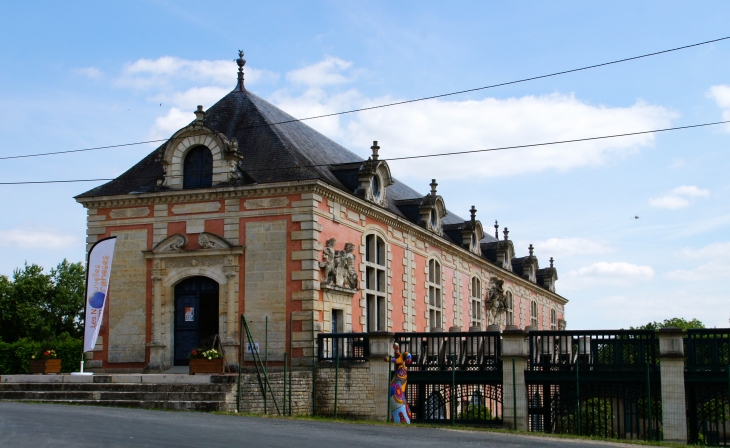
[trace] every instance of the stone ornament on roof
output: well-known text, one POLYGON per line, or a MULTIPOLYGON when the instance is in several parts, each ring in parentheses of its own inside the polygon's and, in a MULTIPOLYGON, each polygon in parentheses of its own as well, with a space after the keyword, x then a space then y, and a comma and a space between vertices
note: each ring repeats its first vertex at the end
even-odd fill
POLYGON ((359 167, 358 174, 359 187, 355 191, 355 195, 383 207, 387 207, 387 187, 394 183, 387 162, 379 160, 379 153, 380 148, 377 141, 373 141, 371 148, 372 156, 359 167))
POLYGON ((438 185, 436 179, 432 179, 430 186, 432 190, 422 200, 419 206, 419 212, 421 216, 419 223, 421 226, 438 235, 443 235, 443 232, 441 220, 446 214, 446 207, 443 199, 439 194, 438 196, 436 188, 438 185))
POLYGON ((346 243, 343 250, 335 250, 336 239, 332 238, 327 240, 325 248, 323 250, 323 261, 319 263, 320 268, 324 270, 322 282, 323 286, 338 289, 340 288, 354 292, 358 289, 359 278, 355 269, 355 257, 354 253, 355 245, 352 243, 346 243))

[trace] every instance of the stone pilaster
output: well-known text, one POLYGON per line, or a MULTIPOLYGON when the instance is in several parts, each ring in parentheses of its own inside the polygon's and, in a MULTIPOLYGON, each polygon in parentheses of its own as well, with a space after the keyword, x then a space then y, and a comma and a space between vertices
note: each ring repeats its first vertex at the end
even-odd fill
POLYGON ((229 344, 236 342, 237 328, 238 319, 236 294, 237 290, 236 286, 239 268, 238 266, 224 266, 223 270, 226 276, 227 281, 226 292, 227 309, 226 326, 226 343, 229 344))
POLYGON ((684 360, 683 330, 673 327, 658 330, 660 346, 660 363, 662 406, 663 441, 681 444, 687 443, 687 429, 685 399, 684 360))
POLYGON ((527 431, 528 416, 527 389, 525 381, 525 373, 529 356, 527 339, 528 332, 516 329, 509 329, 502 333, 502 353, 501 357, 503 364, 503 419, 505 428, 515 429, 515 415, 517 420, 516 429, 522 431, 527 431))
POLYGON ((150 349, 150 360, 145 370, 148 371, 161 371, 166 369, 168 363, 165 360, 166 346, 163 342, 162 333, 163 326, 162 307, 162 296, 164 269, 160 269, 160 261, 155 259, 151 273, 153 299, 152 320, 152 341, 147 345, 150 349))
POLYGON ((390 381, 389 372, 391 368, 390 363, 384 361, 386 356, 392 356, 394 337, 394 333, 388 332, 371 332, 369 335, 369 346, 370 356, 369 360, 371 380, 374 387, 373 394, 376 416, 377 420, 384 420, 388 414, 388 397, 390 385, 390 381))
POLYGON ((301 322, 301 331, 295 331, 292 335, 292 347, 302 349, 304 358, 292 361, 296 364, 308 364, 316 353, 316 333, 323 330, 324 308, 320 292, 320 275, 319 262, 323 246, 320 242, 320 236, 323 228, 314 212, 322 200, 322 196, 312 193, 303 193, 300 201, 294 201, 291 206, 297 209, 296 213, 292 215, 292 222, 299 225, 300 230, 291 232, 291 240, 301 242, 301 250, 291 252, 292 261, 298 261, 301 265, 300 270, 291 272, 291 281, 301 281, 301 290, 293 292, 291 297, 293 301, 301 301, 301 312, 292 312, 292 320, 301 322))

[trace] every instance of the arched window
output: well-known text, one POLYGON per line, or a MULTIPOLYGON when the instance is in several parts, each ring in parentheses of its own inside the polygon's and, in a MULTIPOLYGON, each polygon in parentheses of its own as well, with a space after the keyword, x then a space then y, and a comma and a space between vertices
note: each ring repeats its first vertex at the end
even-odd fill
POLYGON ((481 295, 481 280, 477 277, 473 277, 471 281, 471 327, 482 327, 482 315, 481 310, 482 306, 481 295))
POLYGON ((429 324, 431 328, 443 328, 442 317, 443 313, 442 290, 441 265, 437 260, 431 259, 428 263, 428 295, 429 303, 428 307, 429 311, 429 324))
POLYGON ((446 413, 445 404, 442 398, 440 393, 433 391, 426 401, 425 418, 427 420, 440 420, 445 419, 446 413))
POLYGON ((538 324, 538 307, 537 302, 533 301, 531 302, 530 313, 530 319, 531 325, 536 328, 534 329, 539 329, 538 324))
POLYGON ((514 302, 512 292, 508 291, 505 294, 506 305, 505 309, 507 310, 505 314, 506 318, 505 325, 515 325, 514 316, 514 302))
POLYGON ((213 158, 210 150, 204 146, 197 146, 188 152, 185 157, 183 171, 183 188, 186 189, 212 187, 213 158))
POLYGON ((380 237, 374 234, 366 235, 366 252, 365 256, 366 274, 366 284, 365 288, 366 306, 366 319, 368 332, 377 331, 386 331, 387 315, 386 286, 386 248, 384 240, 380 237))
POLYGON ((551 309, 550 312, 550 329, 554 331, 555 330, 557 330, 557 314, 555 309, 551 309))

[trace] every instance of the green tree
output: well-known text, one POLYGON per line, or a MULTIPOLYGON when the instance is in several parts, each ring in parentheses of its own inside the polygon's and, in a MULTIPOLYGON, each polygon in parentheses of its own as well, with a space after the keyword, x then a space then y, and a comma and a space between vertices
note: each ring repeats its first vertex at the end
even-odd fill
POLYGON ((83 336, 84 314, 85 271, 82 263, 71 263, 64 259, 57 267, 51 270, 50 275, 53 286, 53 292, 46 305, 46 310, 51 321, 51 332, 56 336, 66 333, 75 339, 83 336))
POLYGON ((43 268, 35 264, 30 265, 26 263, 22 269, 16 269, 13 273, 12 283, 5 290, 0 302, 0 308, 3 312, 0 324, 0 337, 7 342, 14 342, 19 339, 24 338, 35 340, 44 340, 51 336, 51 331, 45 314, 44 309, 52 290, 52 284, 49 276, 43 273, 43 268))
POLYGON ((704 329, 705 325, 697 319, 693 319, 689 321, 683 318, 673 318, 669 319, 666 319, 662 322, 650 322, 644 325, 637 327, 630 327, 631 329, 646 330, 655 330, 668 327, 676 327, 684 330, 691 329, 704 329))
POLYGON ((47 275, 41 266, 26 263, 22 269, 15 269, 11 282, 5 275, 0 277, 0 340, 11 343, 23 338, 36 341, 43 341, 65 333, 76 338, 80 337, 83 326, 84 282, 84 270, 81 263, 70 263, 66 259, 47 275))

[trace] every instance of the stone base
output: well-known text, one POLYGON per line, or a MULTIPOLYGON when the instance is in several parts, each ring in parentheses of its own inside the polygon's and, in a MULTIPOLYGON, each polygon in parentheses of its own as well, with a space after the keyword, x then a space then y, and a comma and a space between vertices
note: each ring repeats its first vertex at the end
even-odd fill
POLYGON ((165 371, 169 368, 169 363, 166 358, 167 350, 167 346, 163 344, 153 342, 147 345, 150 349, 150 360, 149 364, 145 367, 144 372, 147 373, 153 373, 165 371))

